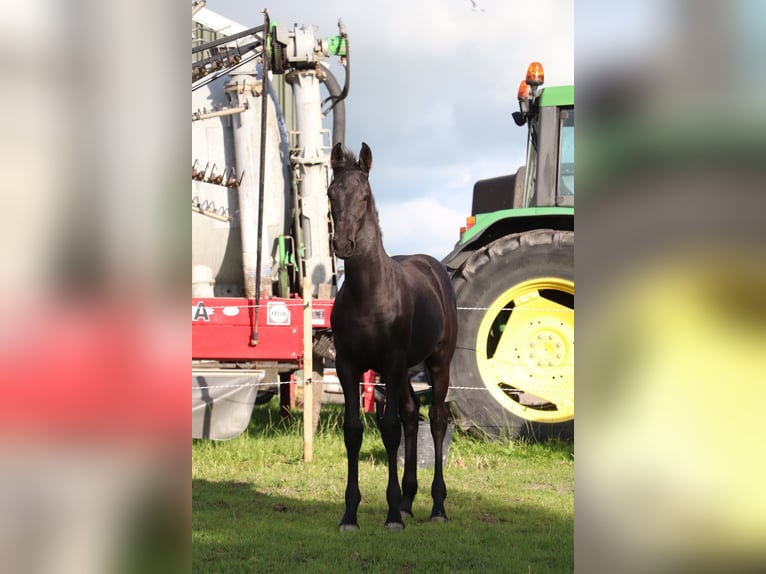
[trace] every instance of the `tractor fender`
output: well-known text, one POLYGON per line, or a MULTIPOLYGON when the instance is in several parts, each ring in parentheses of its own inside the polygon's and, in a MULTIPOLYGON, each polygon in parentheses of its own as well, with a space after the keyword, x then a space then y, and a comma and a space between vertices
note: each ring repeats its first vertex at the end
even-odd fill
POLYGON ((551 229, 563 231, 574 231, 574 209, 566 207, 550 207, 546 208, 529 208, 502 210, 482 217, 481 228, 465 241, 458 242, 450 253, 443 258, 442 262, 452 274, 476 251, 495 241, 500 238, 516 233, 520 233, 537 229, 551 229))

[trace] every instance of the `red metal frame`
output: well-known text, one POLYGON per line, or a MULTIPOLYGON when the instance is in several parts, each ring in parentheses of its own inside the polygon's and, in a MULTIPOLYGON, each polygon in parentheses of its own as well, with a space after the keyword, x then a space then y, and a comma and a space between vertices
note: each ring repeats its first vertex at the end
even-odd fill
POLYGON ((375 401, 374 396, 375 390, 376 372, 373 370, 368 370, 363 375, 363 409, 365 413, 370 413, 375 412, 375 401))
MULTIPOLYGON (((192 298, 192 358, 218 360, 299 360, 303 355, 304 302, 299 298, 286 299, 278 298, 261 299, 258 315, 258 345, 250 345, 256 314, 255 300, 246 298, 192 298)), ((332 300, 317 300, 312 302, 312 328, 329 328, 332 300)))

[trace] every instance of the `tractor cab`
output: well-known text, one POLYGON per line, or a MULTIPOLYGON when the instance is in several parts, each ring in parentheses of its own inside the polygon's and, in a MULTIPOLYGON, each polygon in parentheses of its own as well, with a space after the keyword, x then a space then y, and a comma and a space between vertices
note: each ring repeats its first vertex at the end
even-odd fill
POLYGON ((520 126, 527 125, 529 130, 526 166, 521 207, 574 206, 574 86, 559 86, 543 88, 544 74, 542 64, 533 61, 528 68, 526 78, 520 83, 518 91, 519 110, 512 114, 516 124, 520 126))

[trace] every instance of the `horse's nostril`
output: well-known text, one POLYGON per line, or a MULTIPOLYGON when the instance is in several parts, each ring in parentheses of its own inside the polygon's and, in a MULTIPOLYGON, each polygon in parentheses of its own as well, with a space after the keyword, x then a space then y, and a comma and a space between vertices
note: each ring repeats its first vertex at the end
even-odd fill
POLYGON ((336 252, 339 256, 347 256, 351 254, 354 250, 355 246, 355 240, 349 239, 342 239, 340 240, 336 238, 332 240, 333 247, 336 252))
POLYGON ((340 253, 351 253, 356 246, 356 242, 352 239, 343 239, 339 240, 333 238, 332 245, 335 250, 340 253))

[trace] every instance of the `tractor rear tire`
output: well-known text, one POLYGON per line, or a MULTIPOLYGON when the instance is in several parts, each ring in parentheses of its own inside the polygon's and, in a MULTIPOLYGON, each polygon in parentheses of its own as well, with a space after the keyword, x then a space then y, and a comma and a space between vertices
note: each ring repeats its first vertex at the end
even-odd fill
POLYGON ((476 435, 492 438, 506 437, 539 440, 550 438, 573 439, 574 422, 574 231, 540 229, 503 237, 476 251, 453 275, 458 308, 459 326, 457 347, 451 366, 451 389, 448 397, 458 426, 476 435))

